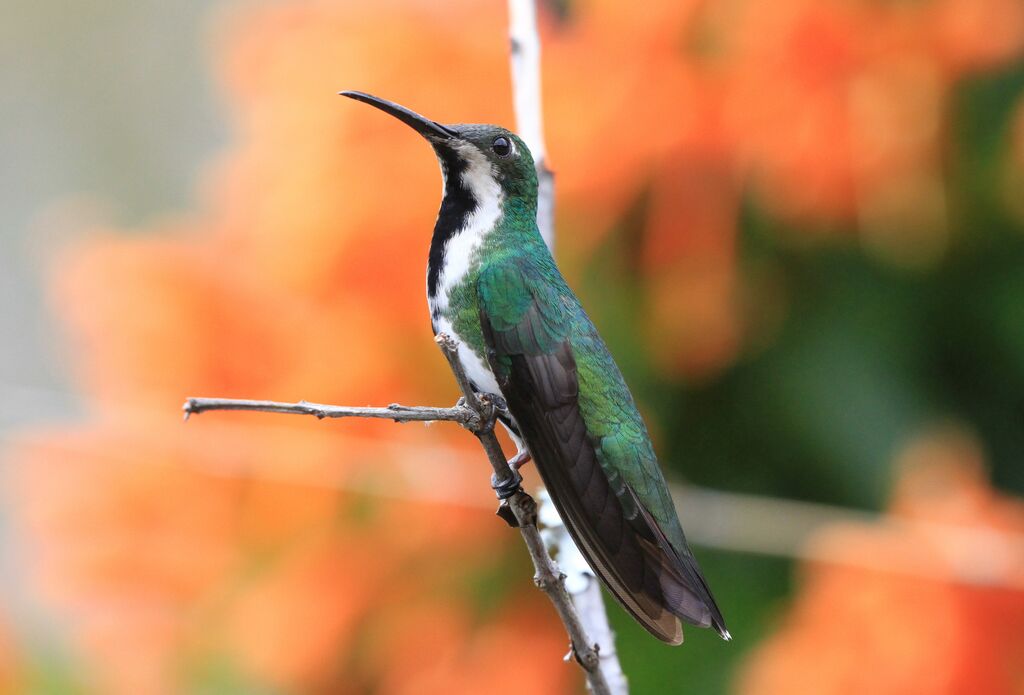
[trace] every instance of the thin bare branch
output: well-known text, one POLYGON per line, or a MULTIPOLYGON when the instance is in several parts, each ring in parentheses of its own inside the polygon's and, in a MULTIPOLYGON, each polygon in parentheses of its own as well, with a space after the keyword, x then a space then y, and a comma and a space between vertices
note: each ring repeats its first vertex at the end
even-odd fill
POLYGON ((386 407, 355 407, 328 405, 303 401, 290 403, 262 400, 212 398, 188 398, 183 407, 184 416, 186 420, 192 415, 210 411, 248 411, 308 415, 321 419, 350 418, 348 417, 386 419, 396 422, 422 422, 449 421, 458 423, 470 429, 480 425, 477 411, 464 405, 462 401, 450 408, 437 407, 407 406, 392 404, 386 407))
POLYGON ((537 505, 533 498, 521 490, 509 502, 535 567, 534 583, 544 592, 555 607, 570 637, 571 643, 571 654, 585 671, 589 690, 596 695, 613 695, 601 663, 598 647, 589 637, 575 605, 565 587, 565 577, 549 554, 537 526, 537 505))
POLYGON ((385 408, 336 406, 305 402, 285 403, 270 401, 209 398, 188 398, 183 407, 186 419, 193 414, 221 410, 238 410, 307 415, 320 419, 353 417, 387 419, 398 422, 421 421, 449 421, 461 424, 478 438, 493 469, 492 486, 501 502, 498 513, 509 524, 519 528, 535 568, 534 582, 549 597, 560 617, 570 638, 571 653, 584 670, 590 690, 597 695, 614 695, 602 671, 598 648, 588 637, 582 621, 565 587, 565 577, 549 554, 537 526, 537 506, 532 497, 522 490, 520 473, 508 465, 494 431, 497 413, 506 406, 499 396, 475 393, 458 357, 459 344, 443 333, 435 338, 464 394, 459 403, 450 408, 413 407, 394 404, 385 408))

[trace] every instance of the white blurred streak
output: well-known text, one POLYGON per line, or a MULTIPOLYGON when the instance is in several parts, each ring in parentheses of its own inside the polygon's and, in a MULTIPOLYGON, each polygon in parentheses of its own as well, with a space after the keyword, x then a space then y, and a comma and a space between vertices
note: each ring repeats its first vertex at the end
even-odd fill
POLYGON ((534 0, 509 0, 509 16, 514 106, 518 132, 526 143, 538 164, 546 158, 546 149, 544 144, 541 94, 540 43, 536 27, 536 9, 534 0))
POLYGON ((839 523, 873 523, 878 517, 870 513, 819 504, 721 491, 693 486, 672 485, 672 496, 688 538, 702 545, 732 551, 787 557, 800 557, 801 550, 817 529, 839 523))
POLYGON ((700 545, 729 551, 782 557, 982 586, 1000 586, 1024 591, 1024 534, 1000 532, 990 528, 879 515, 867 512, 821 504, 675 485, 672 489, 673 498, 689 538, 700 545), (824 529, 869 529, 875 533, 910 534, 915 536, 942 560, 922 561, 922 555, 905 556, 895 561, 891 555, 850 554, 839 545, 814 542, 824 529))
POLYGON ((547 165, 547 155, 543 131, 543 114, 541 90, 541 45, 537 27, 536 7, 535 0, 509 0, 510 48, 514 107, 518 132, 532 153, 537 171, 539 188, 537 219, 541 234, 550 249, 554 249, 554 216, 553 177, 547 165))

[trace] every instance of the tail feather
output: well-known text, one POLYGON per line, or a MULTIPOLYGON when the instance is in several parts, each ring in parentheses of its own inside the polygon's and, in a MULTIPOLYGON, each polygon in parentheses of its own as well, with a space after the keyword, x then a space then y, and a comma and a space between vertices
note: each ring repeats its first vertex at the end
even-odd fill
POLYGON ((642 504, 637 505, 647 526, 654 534, 657 544, 645 543, 644 548, 650 559, 659 565, 659 578, 663 597, 668 610, 690 624, 700 627, 713 627, 724 640, 732 640, 716 602, 696 560, 688 552, 682 553, 672 545, 658 523, 642 504))

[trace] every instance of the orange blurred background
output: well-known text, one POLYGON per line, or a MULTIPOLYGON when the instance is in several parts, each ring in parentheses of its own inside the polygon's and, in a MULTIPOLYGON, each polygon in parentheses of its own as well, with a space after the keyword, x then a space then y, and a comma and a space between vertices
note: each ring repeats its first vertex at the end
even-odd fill
MULTIPOLYGON (((487 470, 472 439, 455 427, 306 421, 283 416, 210 414, 181 425, 179 405, 189 394, 362 404, 448 404, 457 393, 430 336, 423 286, 426 251, 439 197, 437 164, 420 139, 389 119, 335 97, 339 89, 360 89, 395 100, 440 121, 512 123, 505 3, 467 0, 300 1, 189 8, 179 28, 153 5, 112 2, 79 18, 82 27, 117 27, 116 56, 75 98, 107 105, 96 111, 24 83, 24 75, 89 77, 88 70, 50 63, 0 73, 22 101, 10 136, 26 161, 45 155, 59 124, 31 111, 55 109, 70 123, 93 119, 68 139, 108 144, 39 168, 8 161, 12 205, 39 175, 61 191, 5 237, 13 285, 5 374, 14 400, 42 384, 75 407, 43 407, 5 423, 5 544, 10 588, 1 599, 0 693, 581 693, 558 621, 533 585, 518 538, 493 517, 487 470), (140 100, 172 78, 173 114, 210 113, 207 126, 145 112, 128 89, 100 85, 99 75, 139 86, 140 100), (90 201, 91 168, 115 167, 124 209, 144 209, 125 224, 90 201), (181 202, 154 163, 177 147, 191 153, 175 166, 198 194, 181 202), (209 67, 190 53, 201 40, 209 44, 209 67), (24 331, 46 313, 56 328, 24 331)), ((742 492, 879 512, 875 520, 822 527, 788 559, 697 547, 737 640, 729 645, 695 629, 676 651, 657 644, 613 607, 624 667, 636 692, 1024 694, 1024 440, 1024 285, 1024 5, 1018 0, 653 0, 639 7, 602 0, 541 2, 545 128, 556 180, 558 258, 633 383, 671 478, 742 492)), ((14 9, 17 57, 28 61, 55 25, 73 34, 75 24, 47 4, 14 9)), ((99 46, 77 47, 86 65, 99 46)))

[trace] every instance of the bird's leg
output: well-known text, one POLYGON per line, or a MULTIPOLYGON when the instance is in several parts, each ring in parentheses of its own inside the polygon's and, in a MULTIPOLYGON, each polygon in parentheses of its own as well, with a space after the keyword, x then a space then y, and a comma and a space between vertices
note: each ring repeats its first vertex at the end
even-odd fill
POLYGON ((517 452, 507 463, 512 469, 517 471, 524 465, 532 460, 529 450, 525 448, 520 448, 517 452))
POLYGON ((513 441, 517 448, 516 454, 510 459, 507 462, 510 468, 517 471, 524 465, 532 460, 532 458, 524 440, 522 438, 510 424, 512 421, 512 417, 503 398, 495 396, 494 401, 495 408, 501 417, 500 421, 513 441))

